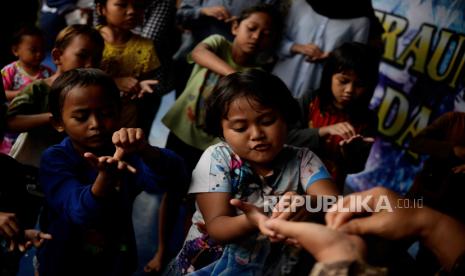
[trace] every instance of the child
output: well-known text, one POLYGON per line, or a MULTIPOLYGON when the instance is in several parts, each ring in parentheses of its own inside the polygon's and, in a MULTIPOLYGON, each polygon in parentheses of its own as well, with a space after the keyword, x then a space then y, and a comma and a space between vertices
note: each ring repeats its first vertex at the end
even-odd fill
POLYGON ((7 119, 8 128, 12 131, 17 132, 27 132, 21 134, 9 154, 22 163, 38 167, 41 154, 48 147, 59 142, 63 137, 53 129, 49 119, 51 115, 48 111, 48 95, 52 82, 62 73, 75 68, 82 67, 97 67, 101 59, 103 48, 103 40, 98 32, 90 26, 84 25, 71 25, 62 30, 56 38, 54 49, 52 51, 52 58, 57 67, 57 71, 53 75, 46 79, 42 80, 36 80, 19 93, 11 103, 8 110, 7 119))
MULTIPOLYGON (((28 84, 37 79, 42 79, 50 77, 53 74, 52 69, 46 66, 41 64, 45 56, 44 49, 44 38, 41 30, 34 26, 28 26, 20 29, 13 37, 12 52, 19 59, 4 67, 1 71, 7 101, 9 102, 28 84)), ((8 154, 17 137, 17 133, 6 133, 3 141, 0 145, 0 152, 8 154)))
POLYGON ((10 101, 27 85, 33 81, 39 79, 49 78, 53 73, 52 69, 46 66, 41 64, 45 56, 44 39, 42 31, 34 26, 28 26, 20 29, 13 37, 12 50, 13 54, 19 59, 11 63, 6 66, 1 70, 4 88, 6 93, 7 100, 10 101))
POLYGON ((330 176, 317 156, 308 149, 284 146, 288 125, 298 118, 297 104, 283 82, 275 76, 257 69, 252 69, 242 72, 237 72, 224 77, 207 101, 206 127, 211 134, 221 137, 223 141, 206 149, 193 173, 189 193, 196 195, 197 208, 192 225, 182 250, 170 265, 169 274, 177 275, 195 271, 212 275, 228 272, 232 275, 239 273, 259 274, 263 272, 265 260, 269 254, 269 241, 258 236, 257 229, 263 230, 263 216, 244 216, 230 205, 230 199, 241 199, 263 209, 265 196, 278 196, 290 192, 320 195, 337 195, 338 191, 330 180, 330 176), (207 233, 201 233, 204 227, 207 233))
POLYGON ((317 152, 333 177, 338 187, 342 190, 347 174, 362 171, 365 165, 377 127, 377 117, 369 108, 369 102, 373 94, 378 78, 379 56, 370 46, 355 42, 350 42, 342 45, 331 53, 324 67, 320 89, 313 94, 319 95, 313 99, 301 98, 301 104, 304 116, 302 120, 303 128, 296 128, 291 131, 288 141, 292 145, 308 147, 317 152))
POLYGON ((270 5, 260 5, 244 10, 237 20, 233 22, 232 29, 235 39, 231 44, 224 36, 212 35, 196 46, 192 53, 192 61, 196 63, 184 91, 161 121, 171 130, 166 146, 173 149, 184 157, 191 171, 194 167, 203 151, 209 146, 219 141, 216 137, 207 134, 204 130, 205 119, 204 106, 205 99, 210 95, 213 88, 221 77, 237 71, 259 66, 258 59, 259 54, 271 47, 278 37, 282 24, 279 13, 270 5))
POLYGON ((51 112, 56 129, 69 135, 61 143, 51 147, 43 154, 39 177, 40 182, 43 186, 48 209, 45 215, 48 222, 43 225, 55 238, 45 244, 39 252, 39 270, 41 275, 131 275, 135 268, 135 245, 131 219, 132 200, 143 188, 159 194, 172 185, 181 185, 187 178, 181 159, 168 150, 151 147, 147 142, 141 129, 125 128, 118 130, 121 105, 119 91, 112 78, 99 69, 75 69, 64 73, 54 82, 49 98, 51 112))
POLYGON ((100 23, 97 27, 105 42, 105 47, 102 60, 101 69, 113 77, 118 87, 122 94, 123 112, 122 117, 122 126, 127 127, 142 127, 146 133, 149 133, 151 125, 157 111, 158 105, 159 95, 146 95, 154 92, 152 86, 158 83, 157 74, 161 72, 160 67, 160 63, 152 40, 140 36, 131 32, 143 18, 143 0, 96 0, 96 9, 98 13, 100 23))

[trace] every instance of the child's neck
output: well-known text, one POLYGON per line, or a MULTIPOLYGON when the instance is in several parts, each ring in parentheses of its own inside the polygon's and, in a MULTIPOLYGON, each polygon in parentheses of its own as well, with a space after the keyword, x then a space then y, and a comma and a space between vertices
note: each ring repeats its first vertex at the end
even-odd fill
POLYGON ((124 44, 129 41, 132 36, 133 35, 131 31, 124 29, 113 27, 105 26, 101 28, 100 32, 105 41, 106 42, 112 44, 118 45, 119 44, 124 44))
POLYGON ((246 66, 253 65, 253 56, 248 55, 244 53, 239 49, 238 48, 233 46, 232 49, 232 55, 233 61, 237 64, 242 66, 246 66))
POLYGON ((18 64, 21 69, 32 78, 36 78, 35 77, 40 70, 40 64, 36 66, 29 66, 24 63, 20 60, 18 60, 18 64))
POLYGON ((254 172, 263 177, 265 177, 269 176, 273 174, 273 169, 270 164, 264 165, 263 164, 259 164, 251 163, 251 166, 254 172))

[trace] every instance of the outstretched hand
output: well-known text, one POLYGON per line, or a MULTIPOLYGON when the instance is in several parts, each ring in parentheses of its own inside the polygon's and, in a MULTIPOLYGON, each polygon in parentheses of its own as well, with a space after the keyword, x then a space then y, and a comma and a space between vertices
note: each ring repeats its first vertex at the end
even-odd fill
POLYGON ((253 225, 259 229, 262 234, 270 237, 274 237, 275 235, 273 231, 266 227, 264 223, 269 219, 266 215, 262 213, 260 209, 254 205, 250 203, 242 201, 238 199, 231 199, 230 204, 234 206, 243 212, 246 216, 249 222, 253 225))
POLYGON ((360 237, 351 235, 332 229, 320 224, 304 222, 291 222, 279 219, 271 219, 265 222, 265 226, 277 234, 286 238, 288 242, 292 242, 305 248, 308 252, 314 256, 317 261, 322 262, 350 261, 357 260, 362 260, 366 250, 365 244, 360 237))
POLYGON ((99 157, 90 152, 86 152, 85 154, 84 152, 84 158, 85 158, 95 167, 100 171, 108 171, 108 172, 116 170, 119 171, 128 171, 131 173, 136 173, 137 171, 135 168, 126 162, 114 157, 110 156, 101 156, 99 157))
POLYGON ((396 208, 400 200, 407 200, 402 198, 394 192, 388 189, 381 187, 376 187, 369 190, 348 195, 343 198, 343 202, 334 204, 327 212, 325 218, 328 227, 346 232, 346 233, 359 235, 370 234, 380 236, 387 239, 394 240, 415 236, 419 234, 419 226, 422 222, 417 219, 421 218, 418 208, 396 208), (381 203, 385 206, 390 206, 393 210, 388 210, 383 207, 380 211, 375 209, 381 203), (363 208, 362 202, 365 202, 370 209, 363 208), (361 217, 355 217, 366 213, 369 216, 361 217), (355 197, 361 197, 361 199, 355 199, 355 197), (338 206, 343 208, 338 210, 338 206))

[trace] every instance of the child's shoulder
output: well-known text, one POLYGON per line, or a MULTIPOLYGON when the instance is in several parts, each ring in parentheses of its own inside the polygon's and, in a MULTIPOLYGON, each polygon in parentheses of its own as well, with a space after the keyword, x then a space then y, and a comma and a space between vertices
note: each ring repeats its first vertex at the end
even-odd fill
POLYGON ((18 71, 17 62, 19 61, 14 61, 6 65, 1 69, 2 75, 3 76, 14 74, 18 71))
POLYGON ((226 44, 230 45, 231 43, 230 41, 226 39, 227 38, 219 34, 213 34, 207 37, 203 40, 202 39, 202 43, 209 44, 226 44))

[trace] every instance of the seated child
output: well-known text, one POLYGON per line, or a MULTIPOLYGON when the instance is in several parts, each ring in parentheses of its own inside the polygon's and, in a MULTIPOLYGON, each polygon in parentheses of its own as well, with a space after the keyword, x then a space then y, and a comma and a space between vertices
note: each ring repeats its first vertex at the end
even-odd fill
POLYGON ((314 93, 308 93, 308 95, 317 94, 315 98, 304 97, 300 99, 303 116, 301 120, 301 126, 291 130, 288 141, 291 145, 307 147, 316 152, 321 158, 338 187, 342 190, 345 182, 346 175, 363 170, 377 131, 377 115, 369 109, 369 104, 378 80, 379 56, 371 47, 361 43, 345 43, 330 53, 323 69, 320 89, 314 93))
MULTIPOLYGON (((192 272, 214 275, 226 272, 236 276, 240 273, 261 274, 264 270, 264 264, 270 252, 269 240, 259 235, 259 230, 263 231, 265 215, 247 216, 230 204, 230 200, 235 199, 245 200, 257 208, 264 208, 265 196, 278 196, 288 193, 320 195, 337 195, 338 191, 331 181, 330 176, 319 158, 311 150, 284 145, 288 128, 298 117, 297 103, 284 83, 277 77, 258 69, 253 69, 231 74, 223 78, 208 99, 206 105, 206 128, 212 134, 222 138, 221 142, 207 148, 198 163, 193 173, 189 193, 196 195, 196 211, 193 217, 193 222, 182 250, 169 266, 167 273, 172 276, 192 272)), ((289 213, 277 217, 289 218, 289 213)))

